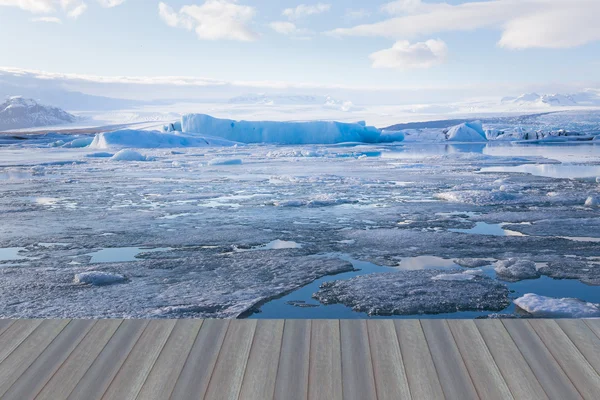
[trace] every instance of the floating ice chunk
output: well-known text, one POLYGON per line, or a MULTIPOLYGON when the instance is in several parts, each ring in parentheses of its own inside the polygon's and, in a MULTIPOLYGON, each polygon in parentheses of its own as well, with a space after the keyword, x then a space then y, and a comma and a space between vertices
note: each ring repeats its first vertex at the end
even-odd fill
POLYGON ((539 272, 544 275, 548 276, 555 279, 577 279, 586 284, 593 285, 600 285, 600 265, 595 263, 566 259, 561 259, 561 260, 549 262, 549 263, 540 267, 539 272))
POLYGON ((62 147, 69 148, 83 148, 88 146, 93 142, 94 138, 90 137, 84 137, 82 138, 78 138, 71 141, 63 145, 62 147))
POLYGON ((513 301, 520 308, 536 317, 549 318, 600 318, 600 305, 583 301, 573 298, 553 298, 529 293, 513 301))
POLYGON ((435 194, 434 197, 443 200, 451 202, 481 205, 510 204, 519 203, 523 196, 503 191, 475 190, 464 190, 460 191, 452 191, 435 194))
POLYGON ((219 138, 215 138, 183 135, 184 134, 163 133, 156 131, 130 130, 117 130, 119 131, 108 132, 97 134, 94 138, 89 147, 95 149, 103 149, 124 147, 131 148, 171 148, 194 147, 221 146, 230 146, 236 144, 219 138))
POLYGON ((90 271, 81 273, 75 275, 74 279, 74 283, 79 284, 86 284, 94 286, 102 286, 125 282, 127 279, 122 275, 105 272, 97 271, 90 271))
POLYGON ((461 273, 456 273, 454 274, 442 274, 434 276, 430 279, 434 280, 455 281, 467 281, 471 280, 475 278, 475 274, 461 273))
POLYGON ((325 304, 340 303, 352 308, 356 311, 365 312, 371 315, 410 315, 447 313, 461 311, 500 311, 509 305, 508 287, 486 276, 477 276, 462 274, 460 270, 455 271, 461 279, 431 279, 437 276, 448 275, 453 271, 433 270, 414 270, 397 272, 367 274, 350 279, 323 283, 319 291, 312 296, 325 304))
POLYGON ((456 264, 466 268, 478 268, 492 264, 491 263, 491 262, 484 259, 474 258, 461 258, 459 259, 453 260, 456 264))
POLYGON ((374 127, 370 127, 357 123, 347 123, 328 121, 289 122, 263 121, 237 121, 225 119, 219 119, 203 114, 187 114, 182 117, 182 129, 184 133, 216 136, 230 140, 245 143, 309 144, 330 144, 346 142, 356 142, 377 143, 382 141, 401 140, 401 134, 386 134, 382 136, 382 132, 374 127))
POLYGON ((487 141, 486 134, 482 127, 481 123, 478 121, 461 124, 450 128, 447 133, 447 141, 468 142, 482 142, 487 141))
POLYGON ((111 157, 111 160, 116 161, 147 161, 148 159, 147 157, 133 150, 126 149, 122 149, 124 150, 121 150, 111 157))
POLYGON ((591 196, 587 198, 585 204, 586 207, 596 207, 600 206, 600 197, 596 196, 591 196))
POLYGON ((600 177, 596 177, 596 183, 600 183, 600 177))
POLYGON ((216 158, 211 160, 207 164, 211 166, 230 165, 241 165, 243 160, 239 159, 230 159, 220 158, 216 158))
POLYGON ((501 260, 495 263, 495 270, 499 279, 514 282, 526 279, 538 279, 542 274, 537 270, 536 265, 533 261, 527 260, 510 259, 508 260, 501 260))

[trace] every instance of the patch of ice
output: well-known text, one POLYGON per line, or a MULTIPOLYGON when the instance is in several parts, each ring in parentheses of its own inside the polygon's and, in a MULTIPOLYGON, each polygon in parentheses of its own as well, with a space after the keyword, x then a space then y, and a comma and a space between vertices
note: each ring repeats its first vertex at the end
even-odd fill
POLYGON ((148 161, 149 159, 145 156, 136 151, 127 149, 123 149, 118 152, 111 157, 111 160, 116 161, 135 161, 139 162, 148 161))
POLYGON ((461 258, 459 259, 453 260, 456 264, 466 268, 478 268, 492 264, 491 263, 491 262, 485 259, 473 258, 461 258))
POLYGON ((434 276, 430 279, 434 280, 455 281, 467 281, 471 280, 475 278, 475 275, 466 273, 456 273, 454 274, 442 274, 434 276))
POLYGON ((542 274, 537 270, 536 265, 533 261, 527 260, 510 259, 508 260, 501 260, 495 263, 495 270, 499 279, 514 282, 526 279, 538 279, 542 274))
POLYGON ((93 142, 94 138, 90 137, 84 137, 82 138, 78 138, 71 141, 63 145, 62 147, 69 148, 81 148, 88 147, 93 142))
POLYGON ((108 158, 113 157, 114 154, 113 153, 103 152, 97 152, 95 153, 91 153, 86 155, 86 157, 91 158, 108 158))
POLYGON ((156 131, 132 130, 119 130, 117 131, 100 133, 95 136, 89 147, 95 149, 122 148, 173 148, 196 147, 219 146, 233 146, 235 143, 218 138, 203 137, 169 133, 163 133, 156 131))
POLYGON ((600 305, 583 301, 573 298, 553 298, 529 293, 513 301, 520 308, 536 317, 549 318, 600 318, 600 305))
POLYGON ((213 166, 238 165, 240 165, 243 163, 241 159, 232 159, 220 158, 216 158, 211 160, 208 163, 208 165, 213 166))
POLYGON ((483 129, 481 124, 478 120, 474 122, 470 122, 451 127, 448 131, 447 136, 447 141, 466 142, 483 142, 487 141, 486 134, 483 129))
POLYGON ((585 206, 588 207, 596 207, 600 206, 600 197, 596 196, 590 196, 586 199, 585 206))
POLYGON ((75 275, 74 280, 74 284, 85 284, 95 286, 105 286, 124 282, 128 279, 122 275, 105 272, 97 271, 89 271, 87 272, 79 273, 75 275))

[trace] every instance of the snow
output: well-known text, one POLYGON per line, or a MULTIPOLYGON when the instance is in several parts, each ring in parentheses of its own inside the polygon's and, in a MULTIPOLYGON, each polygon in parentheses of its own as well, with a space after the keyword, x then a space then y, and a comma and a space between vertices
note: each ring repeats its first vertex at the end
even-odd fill
POLYGON ((588 207, 596 207, 600 206, 600 197, 598 196, 590 196, 586 199, 585 203, 585 206, 588 207))
POLYGON ((240 165, 244 162, 240 159, 236 159, 220 158, 216 158, 211 160, 208 162, 208 165, 213 166, 219 166, 236 165, 240 165))
POLYGON ((501 260, 495 263, 495 270, 499 279, 514 282, 526 279, 538 279, 542 274, 537 270, 536 265, 533 261, 528 260, 510 259, 508 260, 501 260))
POLYGON ((125 282, 128 279, 121 275, 112 273, 97 271, 89 271, 76 274, 74 278, 74 283, 79 284, 86 284, 94 286, 102 286, 125 282))
POLYGON ((81 137, 83 138, 78 138, 71 141, 63 145, 62 147, 69 148, 82 148, 90 146, 94 139, 95 138, 89 137, 81 137))
POLYGON ((112 162, 113 161, 149 161, 149 159, 145 156, 136 151, 127 149, 122 149, 124 150, 121 150, 111 157, 112 162))
POLYGON ((600 305, 582 301, 574 298, 554 298, 528 293, 521 297, 514 300, 514 302, 517 306, 535 317, 546 318, 600 318, 600 305))
POLYGON ((384 141, 397 140, 401 138, 401 134, 383 134, 379 129, 358 123, 348 123, 324 121, 296 122, 254 121, 237 121, 226 119, 219 119, 203 114, 187 114, 182 117, 182 128, 184 133, 192 135, 196 134, 217 136, 228 140, 246 143, 310 144, 330 144, 346 142, 353 142, 376 143, 384 141))
POLYGON ((120 130, 116 131, 97 134, 91 143, 89 147, 93 149, 104 149, 124 147, 129 148, 174 148, 191 147, 226 146, 235 144, 219 138, 194 137, 186 135, 167 133, 163 133, 156 131, 132 130, 120 130))
POLYGON ((447 136, 447 141, 464 142, 482 142, 487 141, 485 133, 480 122, 476 121, 474 122, 465 123, 451 127, 448 131, 447 136))
POLYGON ((434 276, 430 279, 434 280, 453 281, 469 281, 475 278, 475 275, 467 273, 458 273, 454 274, 442 274, 434 276))

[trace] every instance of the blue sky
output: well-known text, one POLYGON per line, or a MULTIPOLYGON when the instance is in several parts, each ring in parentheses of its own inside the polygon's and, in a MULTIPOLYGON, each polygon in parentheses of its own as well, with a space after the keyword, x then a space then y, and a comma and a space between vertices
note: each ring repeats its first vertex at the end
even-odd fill
POLYGON ((593 86, 600 81, 600 25, 589 16, 600 16, 600 0, 530 0, 430 1, 422 0, 372 1, 323 0, 314 2, 299 0, 165 0, 161 7, 158 0, 0 0, 0 31, 4 40, 0 41, 1 66, 60 73, 103 76, 194 76, 229 81, 308 83, 318 85, 340 85, 354 87, 402 87, 419 88, 470 85, 485 87, 490 86, 542 84, 559 88, 570 85, 593 86))

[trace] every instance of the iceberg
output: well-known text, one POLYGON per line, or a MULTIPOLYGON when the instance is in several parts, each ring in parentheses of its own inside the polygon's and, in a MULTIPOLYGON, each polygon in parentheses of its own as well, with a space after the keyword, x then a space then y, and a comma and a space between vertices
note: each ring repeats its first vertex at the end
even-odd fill
POLYGON ((447 141, 468 142, 480 142, 487 141, 486 134, 482 127, 482 124, 478 121, 473 122, 469 122, 460 124, 452 127, 448 130, 447 135, 447 141))
POLYGON ((515 305, 536 317, 547 318, 600 318, 600 305, 582 301, 574 298, 554 298, 528 293, 521 297, 514 300, 515 305))
POLYGON ((299 144, 331 144, 347 142, 377 143, 403 140, 404 136, 401 132, 382 131, 374 127, 367 126, 363 123, 346 123, 330 121, 290 122, 262 121, 237 121, 226 119, 219 119, 203 114, 187 114, 182 117, 182 130, 184 134, 194 135, 198 134, 215 136, 229 140, 244 143, 256 143, 299 144))
POLYGON ((118 274, 111 273, 99 271, 89 271, 76 274, 73 282, 76 284, 85 284, 93 286, 104 286, 113 284, 126 282, 127 278, 122 275, 118 274))
POLYGON ((219 138, 192 136, 174 133, 164 133, 156 131, 132 130, 116 130, 118 131, 106 132, 97 134, 89 145, 89 148, 94 149, 125 148, 174 148, 197 147, 205 147, 213 145, 220 146, 231 146, 236 144, 219 138))

